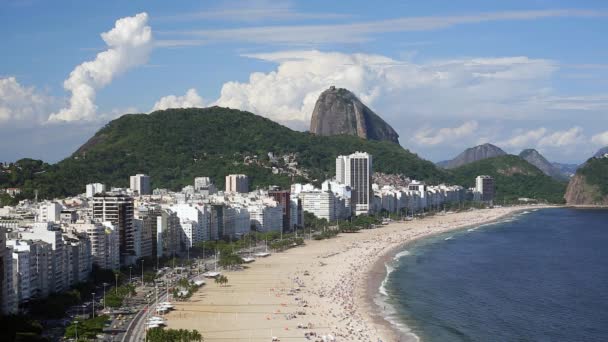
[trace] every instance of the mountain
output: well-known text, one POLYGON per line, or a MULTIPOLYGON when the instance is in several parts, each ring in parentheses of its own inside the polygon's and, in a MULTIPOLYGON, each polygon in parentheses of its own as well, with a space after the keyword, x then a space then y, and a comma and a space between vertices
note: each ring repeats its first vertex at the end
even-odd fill
POLYGON ((497 156, 499 157, 488 158, 469 163, 451 170, 452 179, 455 183, 468 187, 473 187, 475 182, 475 177, 479 175, 490 175, 495 179, 496 189, 496 202, 501 204, 503 200, 512 201, 522 197, 533 198, 538 200, 559 203, 563 202, 563 195, 567 183, 558 181, 546 175, 539 169, 525 160, 517 156, 511 155, 497 156))
POLYGON ((564 197, 568 205, 608 205, 608 157, 593 157, 580 167, 571 179, 569 183, 564 197))
POLYGON ((127 187, 129 176, 138 173, 150 174, 153 188, 167 188, 176 190, 193 183, 194 176, 210 176, 219 188, 223 187, 225 175, 232 173, 248 173, 253 188, 275 184, 287 188, 292 181, 319 182, 334 175, 336 156, 362 150, 373 154, 375 171, 391 174, 401 174, 414 178, 435 182, 447 181, 448 175, 433 164, 391 142, 366 140, 355 136, 321 136, 295 131, 262 117, 247 112, 219 107, 206 108, 172 109, 145 114, 128 114, 110 122, 93 136, 72 155, 56 164, 44 166, 44 172, 30 172, 27 177, 10 179, 0 177, 0 188, 11 186, 23 187, 26 196, 31 197, 34 189, 38 189, 40 198, 71 195, 82 193, 86 183, 101 182, 112 186, 127 187), (275 156, 269 159, 268 152, 272 152, 275 156))
POLYGON ((606 146, 597 151, 594 157, 602 157, 607 154, 608 154, 608 146, 606 146))
POLYGON ((567 176, 568 178, 573 176, 576 172, 580 165, 578 164, 570 164, 553 162, 552 165, 556 168, 563 174, 567 176))
POLYGON ((398 140, 399 136, 393 128, 357 98, 353 93, 346 89, 331 87, 320 94, 315 105, 312 115, 310 127, 310 132, 321 136, 342 135, 353 135, 365 139, 383 141, 389 141, 398 144, 398 140))
POLYGON ((481 145, 466 149, 466 150, 451 160, 438 163, 438 165, 447 169, 451 169, 455 168, 474 162, 485 159, 500 156, 508 154, 498 147, 491 144, 487 143, 482 145, 481 145))
POLYGON ((538 168, 544 173, 549 176, 555 179, 564 181, 568 179, 568 177, 552 164, 543 156, 535 149, 525 149, 518 155, 523 159, 527 161, 538 168))

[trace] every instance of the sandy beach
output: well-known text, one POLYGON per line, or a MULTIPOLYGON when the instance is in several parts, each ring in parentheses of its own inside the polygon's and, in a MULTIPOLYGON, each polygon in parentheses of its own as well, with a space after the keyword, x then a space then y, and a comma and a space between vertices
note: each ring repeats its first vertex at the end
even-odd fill
POLYGON ((383 317, 381 310, 373 300, 386 273, 384 264, 403 245, 420 238, 497 220, 521 210, 541 208, 540 206, 526 207, 521 206, 470 211, 436 216, 404 222, 395 222, 380 228, 342 235, 332 239, 319 241, 306 241, 306 245, 263 258, 258 258, 243 271, 224 272, 229 281, 228 286, 219 286, 210 279, 189 301, 176 303, 176 310, 166 315, 168 328, 198 329, 207 341, 271 341, 273 336, 283 341, 321 341, 323 335, 331 335, 338 341, 403 341, 415 339, 398 333, 383 317))

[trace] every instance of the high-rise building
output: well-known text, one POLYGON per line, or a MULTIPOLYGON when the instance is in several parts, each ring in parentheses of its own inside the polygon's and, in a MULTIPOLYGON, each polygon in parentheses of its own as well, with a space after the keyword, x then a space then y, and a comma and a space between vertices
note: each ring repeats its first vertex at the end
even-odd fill
POLYGON ((8 278, 9 276, 12 277, 12 271, 11 274, 7 274, 7 263, 11 263, 12 267, 12 256, 10 260, 7 257, 6 232, 6 228, 0 226, 0 313, 5 314, 9 313, 8 303, 9 299, 9 295, 12 290, 12 288, 9 289, 8 278))
POLYGON ((133 226, 134 209, 133 206, 133 198, 125 195, 112 193, 106 193, 104 194, 98 194, 93 197, 93 217, 96 221, 103 222, 111 222, 114 227, 118 230, 120 254, 120 261, 121 265, 125 265, 134 263, 136 258, 135 243, 135 232, 133 226))
POLYGON ((38 222, 53 222, 58 223, 60 222, 60 218, 62 207, 59 203, 53 202, 40 203, 41 204, 38 210, 38 214, 37 219, 38 222))
POLYGON ((249 189, 248 178, 245 174, 232 174, 227 176, 226 177, 226 192, 248 193, 249 189))
POLYGON ((484 202, 492 202, 495 197, 495 185, 494 178, 490 176, 485 175, 481 175, 476 177, 476 185, 475 189, 480 195, 480 200, 484 202))
POLYGON ((336 180, 351 187, 354 192, 354 197, 353 201, 355 206, 355 215, 368 214, 372 208, 372 201, 373 193, 371 187, 372 183, 371 178, 373 170, 372 165, 372 156, 364 152, 356 152, 348 156, 338 156, 336 160, 336 180))
POLYGON ((336 196, 330 191, 323 191, 315 190, 313 191, 304 191, 299 193, 299 197, 302 201, 302 207, 304 211, 314 214, 317 218, 323 218, 331 222, 336 220, 336 196))
POLYGON ((96 194, 100 193, 104 193, 106 189, 104 184, 98 183, 94 183, 90 184, 86 184, 86 196, 87 198, 91 198, 96 194))
POLYGON ((141 257, 148 257, 157 258, 157 217, 161 215, 160 206, 142 206, 137 209, 135 213, 136 219, 141 220, 141 241, 140 243, 141 257))
POLYGON ((118 233, 112 224, 107 221, 106 225, 98 222, 93 223, 79 223, 71 224, 67 227, 67 231, 72 230, 82 234, 86 234, 90 241, 91 259, 91 263, 96 265, 102 269, 117 269, 120 267, 119 258, 119 242, 118 233))
POLYGON ((22 232, 20 233, 22 240, 40 240, 50 244, 52 257, 50 258, 49 271, 49 282, 48 284, 50 292, 61 292, 68 289, 67 278, 67 274, 64 272, 65 268, 65 245, 62 236, 62 232, 58 227, 51 223, 33 223, 31 230, 22 232))
POLYGON ((167 209, 162 209, 160 214, 157 218, 157 257, 180 255, 184 249, 182 247, 180 232, 181 231, 179 218, 173 210, 167 209))
POLYGON ((282 191, 274 190, 268 192, 269 197, 272 197, 282 208, 282 214, 283 212, 282 221, 282 225, 283 231, 287 231, 291 229, 290 225, 291 219, 291 210, 290 191, 282 191))
POLYGON ((130 189, 137 193, 139 195, 148 195, 152 193, 150 182, 150 177, 144 174, 138 174, 134 176, 130 176, 130 189))
POLYGON ((196 177, 194 180, 194 191, 206 196, 214 194, 217 192, 217 189, 209 177, 196 177))

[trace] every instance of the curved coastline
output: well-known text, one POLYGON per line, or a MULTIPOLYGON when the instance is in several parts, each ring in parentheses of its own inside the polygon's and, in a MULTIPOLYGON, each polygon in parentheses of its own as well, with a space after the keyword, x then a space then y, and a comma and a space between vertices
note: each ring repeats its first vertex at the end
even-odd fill
POLYGON ((520 206, 468 211, 443 215, 438 215, 406 222, 395 222, 377 229, 341 234, 335 238, 321 241, 309 240, 305 246, 274 254, 266 258, 259 258, 242 271, 225 272, 229 280, 228 286, 222 286, 209 282, 186 301, 175 303, 176 310, 166 315, 168 328, 198 329, 207 341, 269 341, 271 336, 290 341, 308 341, 304 333, 335 336, 337 341, 416 341, 416 337, 411 334, 404 334, 386 321, 386 314, 374 300, 377 296, 380 284, 386 278, 387 270, 385 264, 413 241, 451 231, 487 224, 525 210, 545 208, 544 206, 520 206))
POLYGON ((469 224, 455 225, 416 236, 389 248, 385 252, 378 256, 377 260, 370 265, 360 283, 359 288, 360 295, 358 295, 360 307, 365 308, 364 314, 377 330, 382 341, 415 342, 422 340, 410 328, 397 318, 393 316, 396 312, 387 301, 389 295, 383 292, 382 288, 389 277, 391 264, 413 243, 422 239, 432 238, 445 233, 474 229, 495 224, 526 211, 551 208, 555 208, 559 206, 519 206, 502 208, 500 209, 510 209, 505 212, 489 219, 469 224))

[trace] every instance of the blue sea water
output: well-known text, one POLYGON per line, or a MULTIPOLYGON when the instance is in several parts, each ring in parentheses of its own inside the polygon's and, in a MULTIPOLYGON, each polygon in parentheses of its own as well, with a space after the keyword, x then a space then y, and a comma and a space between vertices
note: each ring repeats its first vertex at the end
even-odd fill
POLYGON ((395 311, 398 320, 405 324, 424 341, 608 341, 608 210, 538 209, 499 223, 422 240, 406 247, 408 253, 401 253, 386 281, 383 289, 387 296, 385 300, 395 311))

